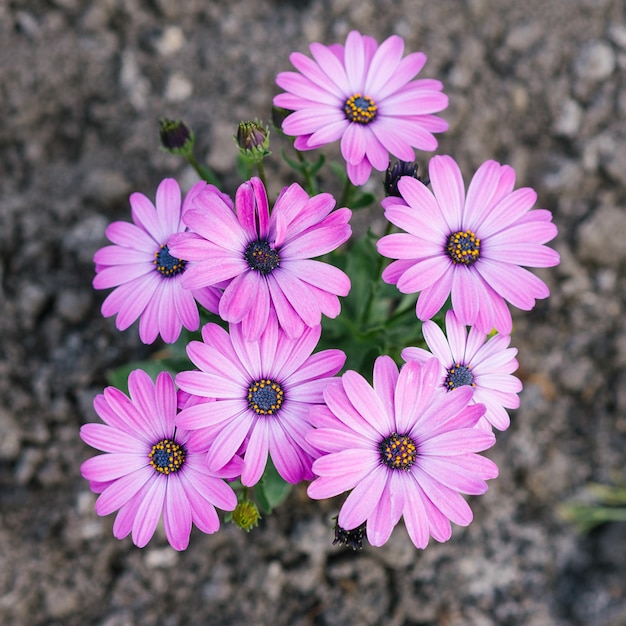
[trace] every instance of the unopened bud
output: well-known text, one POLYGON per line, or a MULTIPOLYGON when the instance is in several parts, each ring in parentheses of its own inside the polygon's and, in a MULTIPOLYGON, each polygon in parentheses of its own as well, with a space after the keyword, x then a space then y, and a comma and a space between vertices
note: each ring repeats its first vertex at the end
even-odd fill
POLYGON ((337 522, 334 528, 335 534, 335 538, 333 541, 333 545, 338 543, 344 545, 356 551, 362 549, 363 543, 363 539, 366 534, 366 524, 364 523, 354 529, 347 530, 340 526, 337 522))
POLYGON ((256 160, 262 159, 270 154, 269 149, 269 128, 256 120, 254 121, 243 121, 239 123, 235 139, 242 156, 256 160))
POLYGON ((173 154, 180 155, 184 155, 191 154, 194 143, 194 133, 185 123, 179 120, 172 120, 165 118, 160 120, 160 139, 163 149, 173 154))
POLYGON ((404 176, 409 176, 418 180, 426 185, 430 182, 427 178, 423 180, 417 173, 418 169, 418 165, 417 162, 396 161, 392 167, 390 163, 386 171, 385 177, 383 183, 386 196, 402 197, 398 189, 398 181, 404 176))
POLYGON ((232 520, 235 525, 247 532, 258 525, 258 521, 261 517, 257 507, 253 501, 247 499, 238 503, 232 514, 232 520))

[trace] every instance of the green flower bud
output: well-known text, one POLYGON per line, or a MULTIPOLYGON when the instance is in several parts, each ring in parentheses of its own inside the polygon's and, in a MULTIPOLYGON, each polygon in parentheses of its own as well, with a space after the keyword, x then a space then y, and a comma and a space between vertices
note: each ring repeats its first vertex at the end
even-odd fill
POLYGON ((235 140, 240 150, 242 156, 258 161, 269 155, 269 128, 258 121, 258 120, 252 121, 244 121, 240 122, 235 136, 235 140))
POLYGON ((248 532, 254 527, 256 527, 261 516, 255 503, 247 499, 238 503, 232 514, 232 520, 235 525, 248 532))

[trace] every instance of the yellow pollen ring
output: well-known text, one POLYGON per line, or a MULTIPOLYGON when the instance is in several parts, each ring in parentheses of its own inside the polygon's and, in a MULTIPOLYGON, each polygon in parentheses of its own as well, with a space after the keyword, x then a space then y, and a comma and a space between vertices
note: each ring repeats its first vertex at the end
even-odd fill
POLYGON ((350 121, 362 124, 366 124, 372 121, 377 116, 377 107, 373 99, 368 96, 363 96, 359 93, 356 93, 347 99, 344 105, 344 111, 347 117, 350 121))
POLYGON ((480 257, 480 249, 481 241, 472 230, 468 230, 453 232, 448 238, 446 252, 454 264, 473 265, 480 257))
POLYGON ((248 388, 247 400, 250 408, 260 415, 272 415, 281 408, 284 398, 284 392, 281 386, 276 382, 269 379, 261 379, 253 383, 248 388))
POLYGON ((417 457, 417 448, 414 441, 408 435, 399 435, 394 433, 381 442, 380 449, 382 460, 385 464, 392 469, 407 470, 412 466, 417 457))
POLYGON ((163 439, 153 445, 149 457, 149 464, 158 472, 166 475, 180 470, 184 463, 185 459, 185 452, 181 445, 170 439, 163 439))

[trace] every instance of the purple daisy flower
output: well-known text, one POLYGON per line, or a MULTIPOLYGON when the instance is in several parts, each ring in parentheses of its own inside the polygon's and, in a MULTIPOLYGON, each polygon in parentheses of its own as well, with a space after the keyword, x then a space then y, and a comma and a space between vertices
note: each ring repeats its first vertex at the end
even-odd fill
POLYGON ((203 342, 191 341, 187 348, 188 357, 200 371, 185 371, 177 375, 176 381, 182 390, 190 394, 214 399, 213 402, 188 406, 179 413, 176 424, 186 429, 201 431, 220 427, 206 457, 209 467, 215 469, 223 467, 245 445, 241 482, 246 486, 254 486, 262 476, 269 455, 282 478, 292 484, 312 478, 311 463, 318 453, 304 438, 310 428, 309 407, 323 402, 323 391, 330 379, 342 368, 346 356, 341 350, 325 350, 312 355, 321 333, 321 327, 307 328, 298 339, 291 339, 282 331, 272 313, 265 331, 257 341, 246 341, 240 325, 230 325, 230 334, 216 324, 208 324, 202 328, 203 342))
POLYGON ((322 314, 334 319, 340 312, 339 295, 346 296, 350 289, 350 279, 336 267, 310 258, 328 253, 346 241, 351 235, 349 220, 352 212, 345 207, 334 211, 335 201, 330 194, 324 193, 311 197, 296 183, 282 190, 270 215, 266 190, 260 178, 253 178, 239 187, 235 200, 236 212, 212 189, 195 196, 193 207, 185 213, 184 220, 192 231, 173 236, 170 249, 173 254, 189 261, 190 266, 182 278, 182 284, 191 290, 227 282, 219 304, 219 316, 230 323, 242 323, 246 339, 256 340, 266 327, 271 309, 275 311, 281 326, 290 337, 297 337, 308 327, 320 325, 322 314))
POLYGON ((184 550, 188 546, 192 523, 205 533, 215 533, 219 528, 220 522, 215 507, 228 511, 235 510, 237 498, 233 490, 223 479, 232 479, 239 475, 242 461, 236 456, 232 464, 217 473, 206 468, 206 448, 199 444, 194 435, 175 426, 177 395, 170 373, 160 372, 155 384, 143 370, 133 370, 128 379, 130 397, 113 387, 108 387, 94 399, 95 411, 106 424, 92 423, 82 426, 80 436, 87 444, 106 453, 90 458, 81 465, 81 474, 88 480, 93 491, 100 493, 95 506, 97 514, 103 516, 119 510, 113 526, 114 537, 121 539, 132 533, 133 543, 142 548, 151 540, 162 514, 167 538, 173 549, 184 550))
POLYGON ((428 320, 439 311, 450 294, 453 308, 461 324, 476 326, 487 334, 494 328, 505 336, 512 332, 512 317, 505 300, 523 310, 533 309, 536 299, 547 298, 550 291, 543 281, 521 266, 550 267, 559 264, 559 253, 543 245, 557 235, 550 211, 539 209, 531 210, 537 195, 530 187, 514 190, 515 174, 511 167, 488 160, 477 170, 466 193, 460 169, 450 156, 435 156, 430 160, 429 171, 432 192, 418 180, 408 177, 400 179, 397 186, 403 198, 388 197, 383 200, 386 219, 407 232, 387 235, 379 240, 377 247, 381 255, 396 259, 383 271, 383 279, 405 293, 421 292, 416 303, 416 315, 421 320, 428 320))
POLYGON ((439 386, 447 392, 467 385, 473 389, 473 402, 485 405, 486 409, 485 415, 477 422, 479 427, 489 429, 493 426, 502 432, 510 426, 510 418, 506 409, 517 409, 520 403, 518 395, 522 388, 522 382, 511 374, 518 369, 517 348, 509 348, 510 336, 496 335, 487 340, 487 335, 475 327, 471 327, 468 334, 466 327, 459 322, 452 311, 448 311, 445 320, 447 337, 436 323, 430 320, 424 322, 422 327, 425 340, 431 351, 416 347, 407 347, 402 352, 402 358, 407 361, 416 360, 423 364, 434 356, 440 361, 439 386))
POLYGON ((436 149, 438 143, 432 133, 446 131, 448 122, 432 114, 445 110, 448 104, 441 82, 433 79, 412 80, 425 65, 427 58, 421 51, 404 57, 404 40, 398 36, 391 36, 380 45, 371 37, 353 31, 348 34, 345 45, 336 44, 328 47, 316 42, 309 46, 313 59, 297 51, 290 55, 291 62, 298 71, 278 73, 276 82, 285 92, 274 97, 274 105, 293 111, 283 122, 282 129, 288 135, 296 136, 295 147, 300 150, 309 150, 339 140, 349 179, 356 185, 362 185, 368 180, 372 168, 383 172, 389 165, 389 153, 404 161, 414 161, 414 148, 431 151, 436 149))
POLYGON ((159 185, 156 195, 156 206, 142 193, 133 193, 130 197, 133 223, 119 221, 110 224, 106 231, 107 237, 114 245, 104 247, 95 253, 96 273, 92 286, 97 289, 115 288, 102 303, 102 314, 107 317, 117 314, 116 327, 123 331, 139 318, 139 336, 145 344, 153 343, 159 334, 166 343, 174 343, 178 338, 183 326, 191 331, 199 329, 200 321, 196 301, 211 312, 217 313, 221 291, 215 287, 200 288, 190 291, 182 287, 181 279, 190 266, 187 262, 172 255, 169 249, 169 239, 173 234, 186 230, 181 218, 188 208, 192 199, 209 185, 200 181, 189 191, 181 205, 181 193, 178 183, 172 179, 164 179, 159 185))
POLYGON ((424 364, 414 361, 405 364, 400 371, 390 357, 382 356, 375 361, 372 388, 358 372, 349 371, 326 387, 324 394, 326 405, 311 408, 311 420, 315 428, 308 433, 308 441, 324 453, 313 464, 313 471, 318 477, 309 485, 308 494, 313 499, 329 498, 350 491, 340 510, 337 522, 342 529, 351 530, 366 522, 367 540, 374 546, 383 545, 402 516, 412 542, 419 548, 425 548, 431 536, 442 543, 451 537, 450 521, 463 526, 469 525, 473 517, 471 510, 461 493, 476 495, 487 492, 486 480, 498 476, 497 466, 490 460, 477 454, 495 443, 494 434, 474 427, 486 408, 479 404, 470 404, 472 393, 470 387, 462 387, 452 394, 445 394, 437 389, 440 369, 439 362, 434 357, 424 364))

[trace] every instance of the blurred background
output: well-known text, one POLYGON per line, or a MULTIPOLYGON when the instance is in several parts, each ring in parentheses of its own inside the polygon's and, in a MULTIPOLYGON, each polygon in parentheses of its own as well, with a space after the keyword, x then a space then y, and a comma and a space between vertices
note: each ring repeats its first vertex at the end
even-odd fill
MULTIPOLYGON (((589 484, 623 485, 626 442, 626 244, 626 9, 622 0, 250 0, 97 0, 0 0, 0 623, 8 625, 75 625, 211 624, 455 626, 623 626, 626 622, 626 525, 613 521, 582 535, 562 513, 570 502, 596 503, 589 484), (188 552, 174 553, 160 531, 143 551, 111 536, 112 516, 98 519, 93 510, 94 498, 78 470, 92 451, 77 437, 80 424, 95 419, 92 402, 113 367, 148 356, 159 346, 143 347, 134 327, 122 334, 99 312, 105 293, 92 291, 93 253, 106 242, 103 231, 113 219, 129 219, 128 194, 138 190, 152 198, 162 177, 175 176, 186 190, 198 179, 191 167, 158 149, 158 119, 182 118, 197 131, 197 157, 216 171, 229 194, 238 186, 233 135, 240 119, 269 119, 277 72, 290 69, 290 51, 308 52, 309 42, 341 43, 352 28, 381 40, 394 33, 405 38, 407 52, 421 50, 430 58, 420 76, 440 79, 451 100, 438 153, 453 155, 468 179, 483 161, 493 158, 516 168, 518 186, 532 186, 538 193, 538 206, 552 209, 560 234, 553 243, 563 258, 559 267, 537 272, 553 292, 530 313, 514 313, 513 345, 520 350, 521 406, 489 455, 499 464, 500 474, 486 495, 471 502, 476 518, 469 528, 454 527, 452 541, 415 550, 400 523, 386 547, 355 552, 332 544, 331 520, 338 503, 307 501, 304 489, 295 489, 285 504, 248 535, 230 524, 211 537, 194 531, 188 552)), ((292 179, 280 159, 280 139, 265 167, 273 192, 292 179)), ((364 224, 381 220, 381 208, 371 209, 364 224)), ((368 185, 380 194, 380 180, 374 176, 368 185)), ((429 154, 417 155, 425 168, 429 154)))

